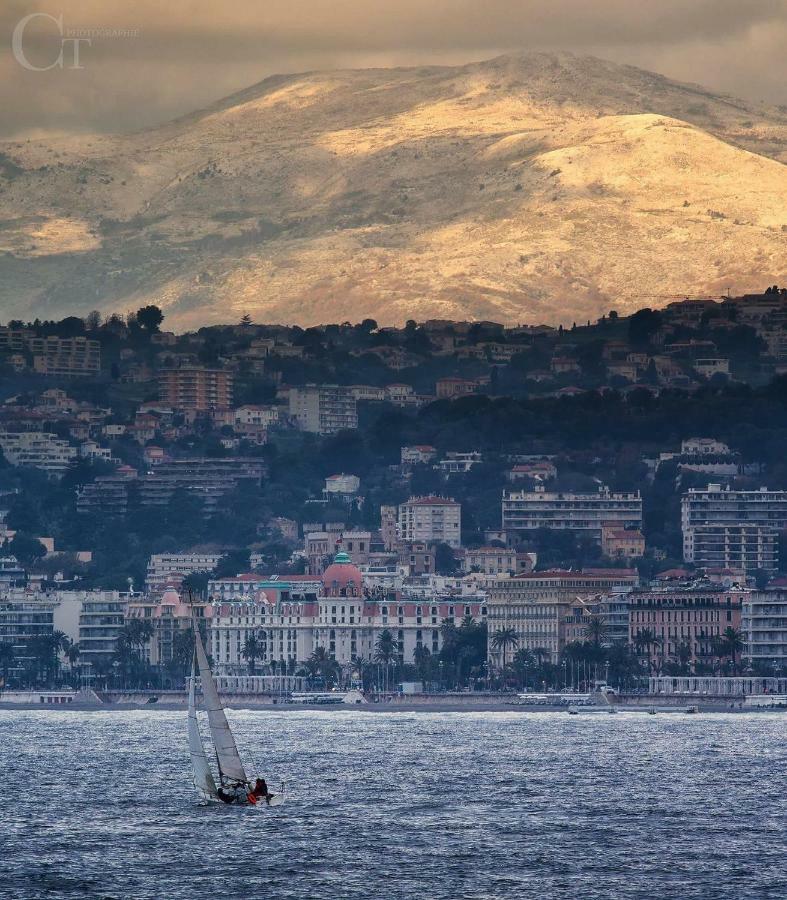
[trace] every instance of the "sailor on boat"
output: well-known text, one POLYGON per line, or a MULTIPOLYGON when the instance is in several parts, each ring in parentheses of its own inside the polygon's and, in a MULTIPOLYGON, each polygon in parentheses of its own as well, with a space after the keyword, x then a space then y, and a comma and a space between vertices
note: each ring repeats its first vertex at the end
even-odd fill
POLYGON ((269 793, 266 781, 262 778, 257 778, 253 787, 250 791, 245 783, 236 785, 232 788, 227 788, 221 787, 217 789, 217 796, 226 804, 230 804, 237 803, 242 804, 249 803, 256 804, 259 800, 263 800, 270 805, 270 800, 273 795, 269 793))

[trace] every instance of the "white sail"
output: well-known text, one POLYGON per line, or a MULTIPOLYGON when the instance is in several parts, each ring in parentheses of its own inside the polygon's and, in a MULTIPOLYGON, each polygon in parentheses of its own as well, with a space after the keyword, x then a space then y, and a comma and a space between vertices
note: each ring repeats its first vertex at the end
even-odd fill
POLYGON ((197 788, 210 796, 216 796, 217 791, 215 781, 206 756, 199 729, 196 710, 195 693, 196 676, 194 660, 192 660, 192 670, 188 703, 188 740, 191 759, 194 775, 194 782, 197 788))
POLYGON ((195 626, 197 660, 199 667, 202 691, 208 716, 210 730, 220 769, 220 774, 231 780, 246 782, 247 778, 232 734, 211 673, 199 630, 195 626))

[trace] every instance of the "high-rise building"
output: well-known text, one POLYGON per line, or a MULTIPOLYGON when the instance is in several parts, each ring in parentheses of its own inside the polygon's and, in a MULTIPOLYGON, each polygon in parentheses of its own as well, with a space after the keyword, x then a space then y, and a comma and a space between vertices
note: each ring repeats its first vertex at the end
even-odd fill
POLYGON ((412 497, 406 502, 400 505, 398 517, 400 538, 406 543, 417 542, 431 543, 441 542, 453 547, 461 547, 461 504, 450 498, 434 496, 412 497))
POLYGON ((80 659, 85 664, 92 665, 98 660, 108 661, 115 651, 118 638, 124 626, 124 617, 129 596, 115 591, 93 591, 88 593, 83 601, 79 622, 79 635, 80 659))
POLYGON ((750 491, 732 490, 719 484, 709 484, 706 489, 691 489, 683 495, 681 503, 684 560, 704 567, 723 567, 751 572, 757 569, 773 572, 778 566, 778 532, 787 528, 787 491, 770 491, 766 488, 750 491))
POLYGON ((222 369, 193 367, 161 369, 158 377, 159 389, 159 399, 177 408, 202 411, 232 407, 233 387, 233 379, 232 374, 222 369))
POLYGON ((292 387, 289 392, 289 413, 297 422, 301 430, 321 434, 330 434, 346 429, 356 429, 358 424, 356 399, 351 388, 335 385, 308 385, 301 387, 292 387))

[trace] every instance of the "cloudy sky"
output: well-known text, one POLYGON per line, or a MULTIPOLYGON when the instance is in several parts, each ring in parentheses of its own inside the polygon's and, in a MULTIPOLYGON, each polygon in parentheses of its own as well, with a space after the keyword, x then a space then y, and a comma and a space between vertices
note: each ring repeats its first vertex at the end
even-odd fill
POLYGON ((211 0, 77 0, 56 4, 46 0, 3 0, 0 9, 0 137, 16 137, 55 132, 124 131, 145 127, 200 107, 274 73, 326 68, 468 62, 515 50, 565 49, 638 65, 669 76, 754 100, 787 105, 787 0, 261 0, 218 3, 211 0), (75 66, 73 37, 90 36, 91 44, 79 43, 79 69, 75 66))

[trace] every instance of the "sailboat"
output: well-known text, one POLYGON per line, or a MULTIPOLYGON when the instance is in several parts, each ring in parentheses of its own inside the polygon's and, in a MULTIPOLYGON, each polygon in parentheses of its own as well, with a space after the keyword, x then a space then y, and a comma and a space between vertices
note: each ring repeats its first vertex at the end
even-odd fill
POLYGON ((195 651, 192 661, 192 669, 188 700, 188 742, 195 784, 205 802, 222 801, 221 790, 225 796, 233 795, 233 803, 239 805, 274 806, 280 805, 284 799, 283 793, 268 795, 267 800, 255 797, 252 791, 252 786, 244 768, 211 672, 199 629, 195 627, 195 651), (217 762, 219 783, 218 787, 206 754, 198 724, 196 698, 196 680, 197 666, 199 671, 203 698, 208 718, 208 722, 217 762))

